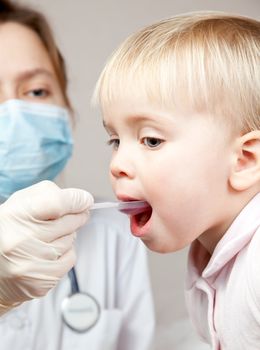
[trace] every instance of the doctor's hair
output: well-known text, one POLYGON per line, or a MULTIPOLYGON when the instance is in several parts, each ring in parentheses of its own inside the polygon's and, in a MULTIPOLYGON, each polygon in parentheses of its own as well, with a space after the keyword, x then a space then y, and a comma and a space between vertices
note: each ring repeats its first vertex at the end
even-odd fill
POLYGON ((125 40, 112 55, 102 71, 96 86, 92 100, 94 104, 100 104, 102 108, 107 104, 115 102, 121 97, 132 96, 145 99, 150 103, 169 108, 190 112, 206 113, 218 118, 233 129, 245 132, 256 129, 260 129, 260 21, 242 16, 219 12, 202 11, 179 15, 160 21, 142 29, 125 40))
POLYGON ((62 55, 55 42, 54 36, 51 28, 47 20, 43 14, 37 11, 26 5, 20 4, 10 0, 0 0, 0 24, 11 22, 20 24, 28 28, 36 33, 42 42, 46 49, 50 58, 62 92, 66 105, 70 109, 72 109, 67 93, 67 88, 68 82, 65 62, 62 55))

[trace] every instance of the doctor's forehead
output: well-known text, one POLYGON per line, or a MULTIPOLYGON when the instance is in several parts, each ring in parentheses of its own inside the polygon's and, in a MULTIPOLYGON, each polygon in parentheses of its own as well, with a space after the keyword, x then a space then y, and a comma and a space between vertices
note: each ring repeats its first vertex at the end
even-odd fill
POLYGON ((40 38, 35 32, 21 24, 9 22, 0 24, 0 45, 1 49, 0 54, 0 76, 21 74, 24 70, 26 72, 35 70, 32 74, 40 74, 38 73, 50 74, 54 72, 54 70, 48 53, 43 43, 40 38))
POLYGON ((16 79, 20 81, 25 81, 36 78, 40 78, 50 80, 50 81, 54 79, 55 78, 54 73, 54 72, 48 69, 43 67, 38 67, 40 68, 33 68, 20 71, 22 72, 17 72, 16 79))

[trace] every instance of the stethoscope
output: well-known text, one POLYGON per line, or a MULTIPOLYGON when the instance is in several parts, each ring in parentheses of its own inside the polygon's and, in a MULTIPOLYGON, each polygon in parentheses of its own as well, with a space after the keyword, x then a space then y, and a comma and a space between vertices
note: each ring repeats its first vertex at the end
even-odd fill
POLYGON ((76 272, 74 267, 68 273, 70 281, 71 287, 71 294, 63 300, 61 308, 62 318, 65 324, 71 329, 76 332, 81 333, 85 332, 89 330, 94 326, 95 326, 100 316, 100 306, 96 299, 91 295, 89 293, 81 292, 79 288, 76 272))

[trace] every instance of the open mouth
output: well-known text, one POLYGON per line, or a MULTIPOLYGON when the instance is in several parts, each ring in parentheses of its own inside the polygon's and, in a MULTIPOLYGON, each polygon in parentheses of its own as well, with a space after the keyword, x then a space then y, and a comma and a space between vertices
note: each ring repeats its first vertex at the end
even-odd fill
POLYGON ((139 237, 144 235, 146 230, 147 223, 148 223, 151 217, 152 213, 152 208, 149 204, 148 202, 142 202, 142 206, 141 204, 138 208, 130 208, 119 210, 122 212, 128 215, 129 215, 131 224, 131 230, 134 235, 139 236, 139 237))
POLYGON ((130 214, 132 218, 132 220, 134 220, 137 226, 140 227, 144 226, 149 220, 152 214, 152 209, 149 205, 145 207, 147 208, 140 209, 139 212, 134 213, 130 214))

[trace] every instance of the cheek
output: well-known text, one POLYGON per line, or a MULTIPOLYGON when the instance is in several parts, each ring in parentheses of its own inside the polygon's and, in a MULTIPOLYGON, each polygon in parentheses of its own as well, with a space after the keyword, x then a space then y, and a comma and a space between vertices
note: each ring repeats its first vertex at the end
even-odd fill
POLYGON ((55 84, 53 81, 53 84, 50 89, 51 89, 51 94, 48 96, 47 97, 46 101, 47 101, 59 106, 67 108, 65 107, 67 107, 64 94, 63 94, 62 90, 59 85, 58 81, 56 79, 55 84))
POLYGON ((146 196, 161 217, 168 220, 174 215, 176 221, 176 217, 181 220, 184 217, 194 219, 195 215, 201 216, 211 205, 213 197, 220 197, 226 194, 228 183, 228 167, 224 156, 218 152, 213 150, 209 153, 203 153, 203 149, 193 150, 195 149, 183 150, 182 152, 174 153, 178 155, 174 157, 172 151, 161 156, 156 163, 148 163, 146 169, 146 178, 144 175, 142 180, 146 196))
POLYGON ((115 192, 116 186, 116 182, 115 178, 112 174, 110 170, 109 171, 109 177, 110 183, 114 192, 115 192))

